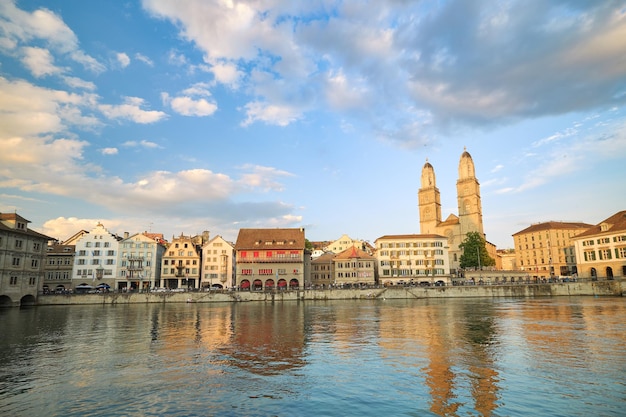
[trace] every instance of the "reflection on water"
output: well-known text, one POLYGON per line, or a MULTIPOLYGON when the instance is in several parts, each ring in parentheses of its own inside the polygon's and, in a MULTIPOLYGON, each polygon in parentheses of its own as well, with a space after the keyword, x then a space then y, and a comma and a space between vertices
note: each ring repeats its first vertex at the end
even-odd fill
POLYGON ((482 415, 620 415, 626 398, 625 307, 623 298, 562 298, 541 299, 373 300, 363 301, 207 304, 48 307, 0 310, 0 415, 26 416, 47 414, 63 416, 104 415, 316 415, 482 415))

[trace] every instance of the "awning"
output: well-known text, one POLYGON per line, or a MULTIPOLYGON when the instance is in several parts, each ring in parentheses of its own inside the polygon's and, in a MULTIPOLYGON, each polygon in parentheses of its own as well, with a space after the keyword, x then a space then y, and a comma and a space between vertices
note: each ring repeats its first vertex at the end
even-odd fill
POLYGON ((274 285, 274 281, 270 279, 265 282, 265 286, 268 287, 273 287, 274 285))
POLYGON ((286 281, 284 280, 279 280, 278 283, 278 287, 286 287, 287 285, 286 281))
POLYGON ((249 288, 250 286, 250 282, 246 280, 245 280, 240 283, 241 288, 249 288))

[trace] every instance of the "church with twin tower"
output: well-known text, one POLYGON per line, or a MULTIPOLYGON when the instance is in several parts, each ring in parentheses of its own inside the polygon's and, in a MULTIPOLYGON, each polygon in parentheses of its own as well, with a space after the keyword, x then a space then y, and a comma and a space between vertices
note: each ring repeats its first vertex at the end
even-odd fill
POLYGON ((458 170, 457 191, 458 215, 451 214, 442 222, 440 194, 436 184, 436 178, 433 166, 427 160, 422 169, 421 178, 421 186, 418 192, 418 202, 421 234, 435 234, 447 237, 450 262, 451 274, 457 274, 459 269, 461 253, 459 246, 465 239, 468 232, 478 232, 484 238, 482 211, 480 192, 480 185, 475 175, 474 161, 465 148, 460 159, 458 170))

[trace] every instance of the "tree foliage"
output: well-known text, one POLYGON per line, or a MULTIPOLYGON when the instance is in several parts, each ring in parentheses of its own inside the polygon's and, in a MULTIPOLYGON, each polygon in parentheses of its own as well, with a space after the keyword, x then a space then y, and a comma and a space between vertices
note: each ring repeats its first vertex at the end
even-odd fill
POLYGON ((495 266, 495 260, 489 256, 486 247, 486 241, 480 233, 476 232, 468 232, 464 241, 459 246, 463 253, 460 258, 460 268, 475 268, 487 266, 495 266))

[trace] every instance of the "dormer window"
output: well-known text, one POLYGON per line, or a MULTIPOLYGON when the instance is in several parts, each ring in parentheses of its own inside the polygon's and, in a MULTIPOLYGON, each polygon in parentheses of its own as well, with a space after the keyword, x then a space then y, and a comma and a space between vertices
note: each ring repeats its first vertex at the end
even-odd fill
POLYGON ((24 230, 26 229, 26 225, 24 223, 18 222, 17 225, 17 229, 24 230))
POLYGON ((601 231, 604 232, 608 231, 610 226, 610 225, 606 223, 602 223, 600 226, 601 231))

